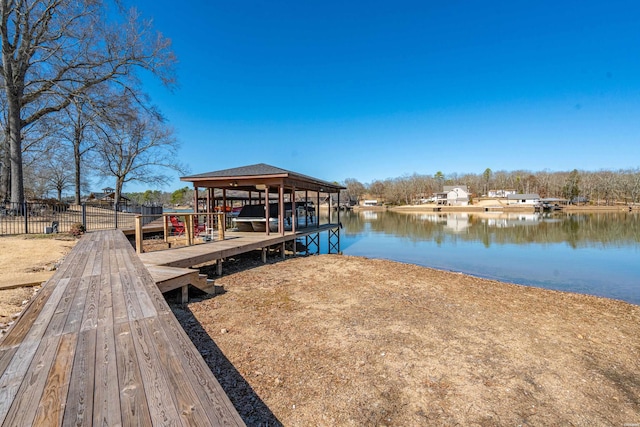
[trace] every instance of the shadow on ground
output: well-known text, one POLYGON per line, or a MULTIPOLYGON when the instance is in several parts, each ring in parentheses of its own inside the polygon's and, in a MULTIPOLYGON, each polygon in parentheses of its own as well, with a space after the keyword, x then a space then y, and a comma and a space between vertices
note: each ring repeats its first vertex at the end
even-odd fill
MULTIPOLYGON (((243 420, 249 426, 279 426, 283 425, 255 392, 251 386, 237 370, 203 328, 188 307, 177 303, 177 297, 167 293, 167 300, 174 314, 181 325, 202 356, 243 420)), ((191 295, 195 296, 196 291, 190 290, 191 295)), ((197 296, 204 296, 203 293, 197 296)))

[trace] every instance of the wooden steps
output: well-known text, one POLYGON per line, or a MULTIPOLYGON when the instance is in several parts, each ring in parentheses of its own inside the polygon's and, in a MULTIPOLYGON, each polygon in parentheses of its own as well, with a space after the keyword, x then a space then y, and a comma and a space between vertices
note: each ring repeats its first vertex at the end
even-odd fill
POLYGON ((168 292, 182 287, 182 302, 185 303, 188 301, 188 286, 191 285, 201 290, 206 293, 211 294, 215 294, 215 286, 212 280, 208 280, 206 275, 201 275, 197 269, 181 268, 157 265, 153 265, 145 264, 146 267, 159 289, 163 293, 168 292))

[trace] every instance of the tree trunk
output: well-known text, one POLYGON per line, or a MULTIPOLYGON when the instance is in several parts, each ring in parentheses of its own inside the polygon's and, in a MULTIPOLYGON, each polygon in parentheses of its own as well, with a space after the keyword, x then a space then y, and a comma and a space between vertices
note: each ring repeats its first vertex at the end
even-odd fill
POLYGON ((20 95, 8 94, 8 124, 10 135, 9 140, 10 150, 11 184, 11 194, 10 201, 18 206, 22 206, 24 199, 23 170, 21 138, 21 133, 22 125, 21 121, 19 100, 20 95))
POLYGON ((114 196, 114 209, 116 209, 120 201, 121 192, 122 192, 123 183, 122 178, 118 177, 117 176, 116 181, 114 196))
POLYGON ((76 140, 73 144, 74 153, 75 171, 75 204, 80 206, 81 190, 81 161, 80 146, 80 142, 76 140))
POLYGON ((0 202, 4 203, 9 200, 10 194, 10 184, 11 180, 10 178, 11 174, 10 145, 10 138, 8 128, 9 127, 5 128, 3 157, 0 163, 1 167, 0 176, 0 202))

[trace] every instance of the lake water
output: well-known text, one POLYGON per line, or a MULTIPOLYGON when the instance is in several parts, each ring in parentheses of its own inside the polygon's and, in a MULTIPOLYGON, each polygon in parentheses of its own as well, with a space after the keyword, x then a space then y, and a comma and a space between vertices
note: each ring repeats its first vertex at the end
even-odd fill
POLYGON ((453 213, 411 214, 388 212, 361 211, 341 213, 340 219, 344 227, 341 236, 341 249, 344 254, 386 259, 415 264, 508 282, 564 291, 578 292, 618 299, 640 305, 640 213, 626 213, 532 214, 526 213, 453 213))

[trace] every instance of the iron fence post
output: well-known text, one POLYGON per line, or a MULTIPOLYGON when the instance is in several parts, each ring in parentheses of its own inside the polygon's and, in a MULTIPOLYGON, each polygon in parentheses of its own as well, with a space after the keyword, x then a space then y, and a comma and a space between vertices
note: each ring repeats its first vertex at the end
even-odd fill
POLYGON ((27 202, 25 201, 24 200, 22 208, 22 212, 24 216, 25 234, 27 234, 29 233, 28 226, 28 221, 27 202))
POLYGON ((86 203, 82 203, 82 223, 85 230, 87 230, 87 220, 86 203))
POLYGON ((117 203, 115 204, 114 205, 115 221, 115 227, 117 230, 118 226, 118 203, 117 203))

